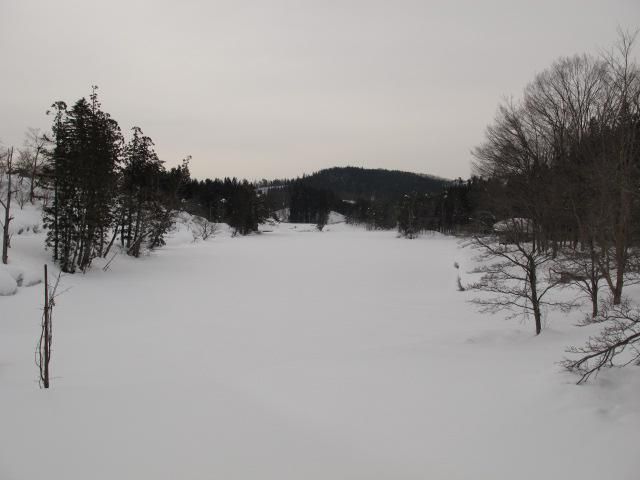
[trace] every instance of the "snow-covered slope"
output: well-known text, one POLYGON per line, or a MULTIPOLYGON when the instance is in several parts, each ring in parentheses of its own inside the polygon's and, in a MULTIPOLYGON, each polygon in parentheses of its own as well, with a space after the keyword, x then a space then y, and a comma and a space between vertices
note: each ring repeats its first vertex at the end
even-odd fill
POLYGON ((333 211, 332 210, 329 214, 327 223, 331 225, 332 224, 344 223, 345 221, 345 216, 337 212, 333 211))
MULTIPOLYGON (((38 390, 33 354, 39 332, 41 287, 19 288, 16 295, 0 299, 0 479, 14 480, 42 478, 66 480, 85 479, 417 479, 638 479, 637 433, 640 429, 640 381, 637 368, 605 373, 592 384, 580 387, 556 365, 566 345, 580 343, 595 329, 574 327, 579 313, 568 316, 550 312, 542 336, 534 337, 531 325, 478 314, 467 301, 472 294, 456 291, 454 261, 459 262, 465 283, 471 255, 449 237, 431 234, 413 241, 398 239, 394 232, 369 232, 338 223, 318 233, 290 223, 270 226, 271 233, 234 238, 222 227, 212 239, 194 242, 188 226, 194 220, 185 215, 166 247, 139 259, 117 256, 107 273, 97 266, 85 275, 64 276, 54 315, 53 381, 50 391, 38 390)), ((11 262, 40 266, 47 258, 41 233, 14 237, 11 262)))
MULTIPOLYGON (((42 280, 42 266, 46 259, 44 248, 45 233, 42 226, 42 212, 39 206, 27 203, 21 208, 16 204, 12 210, 13 220, 9 223, 10 229, 11 243, 15 248, 9 249, 9 265, 0 264, 0 296, 14 295, 22 288, 39 284, 42 280)), ((0 302, 0 310, 3 306, 0 302)), ((4 215, 4 210, 0 209, 4 215)))
MULTIPOLYGON (((335 211, 329 212, 327 223, 330 224, 342 223, 345 222, 345 216, 335 211)), ((277 219, 284 222, 288 222, 290 212, 289 208, 285 208, 279 210, 274 213, 277 219)))

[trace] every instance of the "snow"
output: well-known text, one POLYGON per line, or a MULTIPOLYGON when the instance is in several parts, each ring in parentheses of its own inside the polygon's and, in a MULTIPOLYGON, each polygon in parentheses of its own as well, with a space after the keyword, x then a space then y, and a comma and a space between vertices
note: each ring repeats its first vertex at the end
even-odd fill
POLYGON ((515 217, 517 218, 512 218, 498 222, 493 225, 493 230, 500 233, 513 231, 528 232, 532 227, 530 219, 524 218, 519 218, 515 217))
MULTIPOLYGON (((17 294, 0 300, 0 479, 54 479, 376 479, 638 479, 637 434, 640 429, 640 380, 637 367, 603 373, 592 383, 581 387, 557 365, 567 345, 580 344, 598 327, 575 327, 580 311, 567 315, 549 312, 542 336, 535 337, 531 324, 478 314, 469 301, 475 294, 456 290, 457 261, 463 283, 469 282, 472 254, 448 236, 426 235, 414 240, 397 239, 395 232, 367 231, 339 223, 316 233, 304 225, 282 224, 269 226, 270 233, 232 238, 228 228, 221 228, 212 239, 194 242, 188 226, 194 220, 184 215, 166 247, 136 260, 119 254, 105 273, 100 262, 86 275, 63 276, 55 311, 51 390, 38 390, 33 354, 39 331, 42 288, 19 288, 17 294)), ((10 265, 35 271, 48 259, 42 233, 14 237, 10 265)))
POLYGON ((290 214, 290 209, 288 208, 284 208, 278 210, 274 212, 276 218, 280 221, 284 222, 288 222, 290 214))
POLYGON ((0 268, 0 296, 6 296, 13 295, 17 292, 18 286, 16 279, 11 274, 9 270, 5 268, 0 268))
MULTIPOLYGON (((327 224, 331 224, 344 223, 345 221, 345 216, 339 213, 334 211, 330 211, 328 217, 327 224)), ((279 220, 284 222, 288 222, 289 217, 290 213, 290 208, 285 208, 275 211, 275 215, 279 220)))
POLYGON ((337 212, 333 211, 330 211, 328 217, 327 224, 331 225, 333 224, 344 223, 345 221, 345 216, 337 212))
POLYGON ((36 232, 42 229, 42 211, 37 205, 25 204, 21 210, 17 205, 13 205, 11 213, 15 217, 10 224, 10 233, 15 236, 30 234, 34 234, 34 226, 36 231, 36 232))

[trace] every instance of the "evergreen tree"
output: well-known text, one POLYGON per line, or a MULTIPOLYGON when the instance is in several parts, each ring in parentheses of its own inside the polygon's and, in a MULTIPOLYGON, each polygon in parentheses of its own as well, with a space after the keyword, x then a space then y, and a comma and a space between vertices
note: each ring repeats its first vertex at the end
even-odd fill
POLYGON ((121 243, 127 253, 135 257, 139 256, 142 244, 154 237, 157 244, 161 239, 152 233, 157 232, 158 222, 165 218, 165 213, 160 202, 161 198, 159 185, 161 172, 165 169, 153 149, 153 142, 149 137, 145 136, 139 127, 134 127, 132 138, 125 148, 124 165, 122 169, 119 224, 121 243))
POLYGON ((413 192, 410 194, 405 195, 401 202, 400 201, 398 216, 398 229, 401 235, 411 239, 416 237, 419 231, 419 227, 417 215, 418 199, 417 193, 413 192))
POLYGON ((237 183, 232 195, 227 203, 228 207, 228 214, 227 223, 234 229, 236 233, 243 235, 258 231, 258 224, 264 221, 266 212, 262 200, 253 186, 245 180, 243 182, 237 183))
POLYGON ((89 102, 84 98, 77 101, 70 110, 63 101, 53 104, 54 114, 53 134, 55 147, 50 157, 49 176, 54 192, 53 203, 44 211, 44 221, 48 228, 47 246, 53 249, 53 256, 64 272, 73 272, 78 268, 84 272, 90 265, 92 260, 103 253, 109 231, 113 223, 116 192, 117 168, 122 145, 122 137, 117 122, 101 110, 96 91, 98 87, 94 87, 89 102))

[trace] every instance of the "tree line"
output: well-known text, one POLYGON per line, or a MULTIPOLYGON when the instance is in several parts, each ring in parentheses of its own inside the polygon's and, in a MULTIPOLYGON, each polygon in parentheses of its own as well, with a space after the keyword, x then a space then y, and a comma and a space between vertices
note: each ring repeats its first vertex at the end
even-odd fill
POLYGON ((591 302, 591 320, 608 322, 601 335, 592 339, 586 347, 570 349, 572 353, 584 354, 580 359, 567 359, 566 368, 577 371, 586 379, 603 366, 613 365, 613 358, 639 362, 640 318, 623 298, 624 286, 639 279, 640 190, 640 70, 633 60, 632 52, 635 36, 621 31, 619 40, 611 51, 598 56, 584 54, 560 59, 533 79, 519 100, 509 99, 500 104, 494 121, 487 129, 484 143, 473 150, 475 174, 481 178, 473 244, 486 262, 477 270, 483 276, 472 288, 491 293, 476 300, 486 310, 515 309, 533 316, 537 335, 541 332, 544 308, 570 308, 570 303, 557 301, 556 287, 573 283, 591 302), (600 298, 608 292, 605 302, 600 298))
POLYGON ((130 140, 126 142, 117 122, 107 113, 103 111, 97 95, 97 87, 93 87, 89 100, 82 98, 69 107, 64 101, 55 102, 48 113, 53 117, 52 134, 48 141, 50 145, 42 172, 42 184, 52 195, 44 207, 44 224, 47 228, 46 246, 51 250, 53 258, 63 272, 86 271, 96 257, 106 257, 116 241, 128 255, 139 256, 143 246, 152 249, 164 244, 164 237, 173 225, 173 209, 177 206, 176 197, 180 185, 189 178, 188 163, 167 171, 155 152, 153 141, 138 127, 133 127, 130 140))
POLYGON ((296 223, 317 223, 320 227, 330 211, 335 211, 345 216, 348 223, 362 225, 369 229, 399 229, 401 234, 411 237, 423 230, 439 230, 445 232, 459 231, 459 227, 467 223, 475 203, 467 198, 479 180, 465 182, 461 179, 453 182, 425 175, 391 170, 350 167, 334 167, 294 179, 262 180, 258 185, 264 195, 266 208, 270 216, 288 209, 287 220, 296 223))
POLYGON ((196 180, 191 178, 183 184, 178 193, 182 203, 182 209, 191 213, 199 215, 213 222, 225 222, 238 234, 245 235, 258 231, 258 225, 266 220, 270 215, 265 200, 264 195, 259 192, 254 185, 246 180, 240 180, 233 178, 196 180))
POLYGON ((174 226, 177 211, 184 210, 203 217, 210 222, 226 222, 240 235, 256 232, 267 216, 262 196, 251 183, 234 179, 200 181, 191 177, 189 169, 190 157, 185 158, 179 166, 167 169, 154 150, 154 142, 137 126, 133 127, 127 141, 116 120, 103 110, 95 85, 89 98, 81 98, 70 106, 62 101, 55 102, 47 113, 52 117, 51 133, 43 134, 37 129, 28 129, 24 147, 16 152, 11 148, 0 155, 0 165, 5 178, 0 201, 4 209, 2 224, 2 259, 6 264, 10 242, 9 225, 12 199, 22 206, 39 198, 43 205, 43 223, 47 229, 46 244, 54 260, 65 273, 88 270, 95 258, 106 257, 115 245, 125 254, 137 257, 145 250, 152 250, 164 244, 166 235, 174 226), (26 180, 28 188, 21 186, 26 180))

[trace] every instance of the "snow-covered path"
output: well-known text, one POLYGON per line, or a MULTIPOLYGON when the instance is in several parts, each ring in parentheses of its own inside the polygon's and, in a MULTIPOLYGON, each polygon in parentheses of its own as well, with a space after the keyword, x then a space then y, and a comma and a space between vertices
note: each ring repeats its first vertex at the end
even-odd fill
POLYGON ((495 479, 638 479, 637 433, 640 429, 638 371, 611 373, 594 384, 578 388, 556 365, 566 345, 582 341, 589 332, 571 326, 574 319, 551 313, 549 327, 536 339, 530 325, 476 314, 468 293, 456 292, 454 260, 467 267, 469 254, 448 237, 429 236, 413 241, 397 239, 393 232, 369 232, 338 225, 321 234, 283 225, 266 235, 230 239, 223 235, 205 243, 170 246, 143 260, 117 258, 109 272, 96 271, 64 279, 70 290, 61 297, 56 308, 52 390, 38 391, 33 356, 38 320, 38 287, 23 289, 15 297, 0 297, 0 476, 1 480, 52 479, 495 479))

